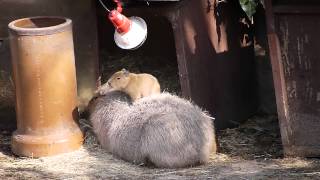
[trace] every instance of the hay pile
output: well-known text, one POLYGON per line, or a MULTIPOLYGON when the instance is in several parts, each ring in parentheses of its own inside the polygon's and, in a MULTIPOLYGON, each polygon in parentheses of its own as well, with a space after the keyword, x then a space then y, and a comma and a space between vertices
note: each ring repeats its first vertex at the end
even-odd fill
POLYGON ((263 159, 265 160, 270 159, 279 158, 283 156, 281 140, 280 134, 280 130, 278 124, 278 120, 276 116, 257 116, 248 120, 237 128, 232 129, 228 129, 220 131, 218 135, 220 140, 219 143, 221 148, 221 152, 228 154, 233 157, 237 157, 250 160, 257 159, 263 159))
POLYGON ((174 180, 191 179, 273 179, 317 179, 320 175, 320 159, 305 159, 293 158, 287 159, 275 158, 280 155, 276 152, 270 151, 257 144, 263 136, 272 138, 272 144, 276 144, 280 141, 275 136, 269 135, 266 126, 261 126, 261 121, 268 121, 268 119, 256 117, 239 127, 240 128, 229 129, 218 133, 220 144, 220 153, 211 157, 210 162, 206 165, 180 169, 162 169, 133 165, 127 162, 120 160, 101 149, 90 129, 90 126, 85 119, 81 120, 81 126, 85 131, 86 137, 84 146, 80 150, 73 152, 55 156, 36 159, 17 157, 11 154, 10 147, 10 131, 1 131, 0 136, 0 179, 100 179, 170 179, 174 180))

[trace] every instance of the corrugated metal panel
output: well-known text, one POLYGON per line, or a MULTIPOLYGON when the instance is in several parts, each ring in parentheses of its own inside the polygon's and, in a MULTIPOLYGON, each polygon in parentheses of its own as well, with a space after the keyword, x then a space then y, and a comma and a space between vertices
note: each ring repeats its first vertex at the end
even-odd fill
POLYGON ((269 44, 270 48, 277 101, 281 132, 285 155, 292 156, 320 156, 320 86, 320 63, 319 59, 320 55, 319 46, 320 48, 320 37, 318 32, 320 31, 320 2, 315 3, 311 6, 306 1, 303 6, 292 4, 284 5, 280 3, 288 1, 280 1, 276 4, 272 4, 267 1, 268 28, 269 44))

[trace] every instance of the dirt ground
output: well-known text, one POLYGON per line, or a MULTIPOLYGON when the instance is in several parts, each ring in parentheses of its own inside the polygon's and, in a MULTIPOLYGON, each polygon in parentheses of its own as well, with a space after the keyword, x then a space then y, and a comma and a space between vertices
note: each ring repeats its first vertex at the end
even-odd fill
POLYGON ((18 157, 13 155, 10 150, 10 139, 12 128, 8 130, 1 129, 0 138, 0 179, 106 179, 238 179, 320 179, 320 159, 283 158, 277 125, 277 118, 268 116, 270 117, 255 117, 249 120, 238 128, 228 129, 218 132, 218 139, 220 147, 217 155, 212 154, 209 164, 194 167, 179 169, 161 169, 149 167, 133 165, 123 161, 101 149, 96 141, 94 136, 88 127, 86 127, 86 121, 82 119, 81 124, 85 132, 86 136, 85 144, 77 151, 60 155, 35 159, 18 157))

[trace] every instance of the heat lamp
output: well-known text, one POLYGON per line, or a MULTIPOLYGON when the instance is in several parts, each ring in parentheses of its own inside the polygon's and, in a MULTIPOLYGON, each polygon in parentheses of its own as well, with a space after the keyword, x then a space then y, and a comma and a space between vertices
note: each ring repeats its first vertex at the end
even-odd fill
POLYGON ((129 50, 133 50, 139 48, 145 41, 147 37, 147 27, 146 23, 142 18, 134 16, 128 18, 122 14, 122 6, 120 0, 114 0, 115 3, 117 3, 117 8, 111 11, 105 6, 101 0, 99 0, 102 5, 108 12, 108 17, 114 26, 115 27, 114 40, 117 46, 123 49, 129 50))

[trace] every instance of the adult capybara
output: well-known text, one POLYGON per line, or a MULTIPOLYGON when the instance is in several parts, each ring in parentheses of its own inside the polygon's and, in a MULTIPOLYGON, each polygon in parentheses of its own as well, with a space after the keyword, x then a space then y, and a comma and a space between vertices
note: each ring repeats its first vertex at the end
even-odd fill
POLYGON ((197 106, 186 100, 170 94, 166 93, 152 95, 138 100, 131 104, 130 99, 125 93, 118 91, 113 91, 97 97, 89 103, 90 120, 93 126, 93 129, 102 147, 119 157, 123 159, 137 164, 146 163, 153 163, 156 167, 175 168, 185 167, 208 162, 210 153, 216 153, 216 146, 215 135, 212 118, 197 106))

